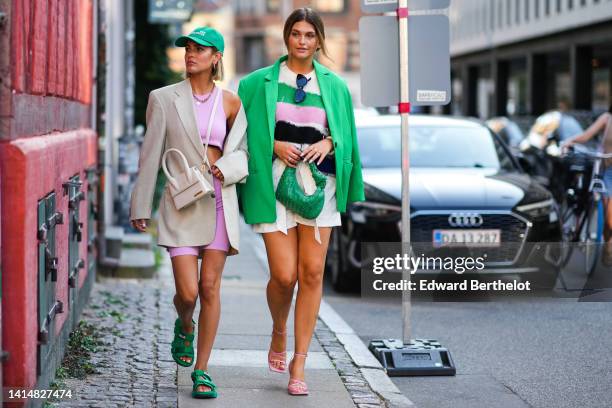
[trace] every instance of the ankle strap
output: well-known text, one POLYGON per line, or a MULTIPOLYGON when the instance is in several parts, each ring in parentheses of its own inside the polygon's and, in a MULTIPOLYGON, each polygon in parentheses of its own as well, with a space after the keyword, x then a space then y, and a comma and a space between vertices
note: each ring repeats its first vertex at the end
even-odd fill
POLYGON ((307 353, 294 352, 294 356, 300 356, 305 358, 307 357, 307 353))

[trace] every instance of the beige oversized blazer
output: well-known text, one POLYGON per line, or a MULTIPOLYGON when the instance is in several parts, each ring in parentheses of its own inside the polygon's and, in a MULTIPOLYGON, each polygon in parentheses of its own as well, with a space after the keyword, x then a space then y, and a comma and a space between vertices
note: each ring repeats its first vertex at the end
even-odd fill
MULTIPOLYGON (((190 166, 199 165, 204 175, 212 185, 212 175, 205 164, 204 147, 199 134, 192 99, 192 90, 188 79, 178 83, 155 90, 150 93, 146 114, 147 128, 140 155, 138 176, 131 197, 130 219, 150 219, 157 175, 160 168, 162 155, 168 148, 176 148, 185 155, 190 166)), ((162 246, 197 246, 209 244, 214 238, 216 223, 216 209, 215 198, 206 197, 183 209, 177 210, 166 186, 160 201, 158 229, 158 244, 162 246)), ((246 139, 247 120, 242 105, 233 125, 226 137, 222 157, 215 163, 224 176, 222 195, 226 226, 230 244, 230 255, 238 254, 239 246, 239 211, 235 184, 246 180, 248 173, 248 157, 246 139)), ((180 157, 176 154, 170 154, 167 159, 170 172, 181 172, 180 157)))

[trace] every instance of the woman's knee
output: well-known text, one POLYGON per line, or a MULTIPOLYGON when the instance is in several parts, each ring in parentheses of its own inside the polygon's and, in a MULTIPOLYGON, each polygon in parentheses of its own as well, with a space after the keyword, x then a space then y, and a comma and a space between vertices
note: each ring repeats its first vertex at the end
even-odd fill
POLYGON ((299 268, 299 275, 298 273, 299 280, 299 284, 303 286, 316 288, 322 285, 323 278, 324 264, 324 260, 309 260, 306 262, 300 263, 299 268))
POLYGON ((209 302, 218 299, 220 292, 220 279, 212 278, 207 278, 200 281, 199 287, 200 301, 203 302, 209 302))
POLYGON ((180 290, 177 294, 178 300, 185 306, 191 308, 195 308, 198 296, 198 291, 196 287, 180 290))
POLYGON ((297 281, 297 277, 292 274, 285 274, 281 275, 275 274, 270 277, 271 283, 278 288, 284 291, 292 291, 294 288, 297 281))

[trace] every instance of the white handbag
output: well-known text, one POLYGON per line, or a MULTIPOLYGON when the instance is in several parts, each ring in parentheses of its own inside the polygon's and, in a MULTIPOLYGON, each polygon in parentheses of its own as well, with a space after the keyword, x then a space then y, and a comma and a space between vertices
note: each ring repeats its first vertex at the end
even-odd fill
MULTIPOLYGON (((203 175, 199 166, 190 167, 184 154, 179 150, 175 148, 168 148, 162 157, 162 167, 169 183, 169 189, 175 205, 178 210, 183 208, 208 195, 214 196, 214 188, 203 175), (166 161, 167 157, 171 151, 179 155, 183 164, 183 172, 175 177, 171 175, 168 169, 166 161)), ((216 112, 221 90, 216 95, 209 121, 204 155, 205 161, 210 170, 210 165, 207 156, 207 151, 213 123, 216 112)))

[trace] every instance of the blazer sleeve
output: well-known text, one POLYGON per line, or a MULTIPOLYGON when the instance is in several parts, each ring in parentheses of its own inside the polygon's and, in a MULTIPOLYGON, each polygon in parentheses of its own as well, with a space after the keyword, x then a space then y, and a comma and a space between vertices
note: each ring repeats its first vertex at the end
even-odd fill
POLYGON ((224 180, 222 186, 227 186, 238 183, 245 183, 248 175, 248 152, 246 134, 246 117, 243 108, 241 107, 234 122, 230 135, 235 131, 239 132, 239 140, 236 149, 224 154, 215 162, 215 166, 222 172, 224 180))
POLYGON ((346 92, 346 96, 348 108, 349 120, 351 131, 352 144, 351 159, 353 165, 349 182, 347 199, 347 203, 363 201, 365 200, 364 192, 364 188, 362 176, 362 170, 355 121, 354 112, 351 95, 347 87, 346 92))
POLYGON ((131 195, 130 216, 130 220, 139 219, 151 219, 152 203, 159 169, 161 165, 161 160, 163 149, 165 144, 166 126, 166 119, 164 110, 158 98, 154 92, 150 92, 146 113, 146 131, 141 149, 139 160, 139 169, 137 178, 131 195))

